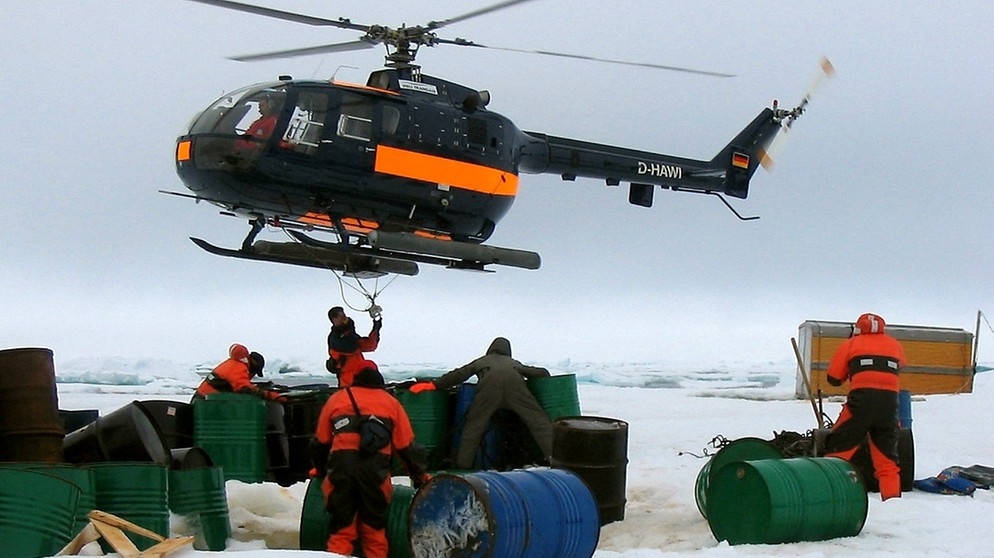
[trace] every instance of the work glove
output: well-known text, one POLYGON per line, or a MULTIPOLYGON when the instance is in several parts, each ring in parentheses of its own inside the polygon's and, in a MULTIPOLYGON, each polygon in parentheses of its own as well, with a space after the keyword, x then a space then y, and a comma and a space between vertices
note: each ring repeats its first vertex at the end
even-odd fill
POLYGON ((410 392, 416 394, 423 392, 432 391, 436 390, 436 386, 431 382, 417 382, 409 388, 410 392))
POLYGON ((427 473, 422 473, 424 474, 412 476, 411 480, 412 484, 412 487, 416 490, 420 489, 423 486, 429 481, 431 480, 432 476, 427 473))
POLYGON ((379 305, 373 304, 369 307, 368 314, 372 320, 377 321, 381 320, 382 309, 379 305))
POLYGON ((265 396, 267 400, 282 403, 287 403, 288 399, 284 396, 277 392, 273 391, 266 391, 265 396))

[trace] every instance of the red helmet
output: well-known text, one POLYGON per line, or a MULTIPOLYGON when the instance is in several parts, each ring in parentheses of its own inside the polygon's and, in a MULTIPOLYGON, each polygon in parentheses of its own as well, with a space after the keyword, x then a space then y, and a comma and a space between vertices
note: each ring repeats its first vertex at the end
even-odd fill
POLYGON ((243 345, 236 343, 229 346, 229 358, 242 362, 247 364, 249 357, 249 350, 243 345))
POLYGON ((886 325, 884 319, 878 315, 871 313, 864 313, 859 317, 854 326, 853 331, 853 335, 883 333, 886 325))

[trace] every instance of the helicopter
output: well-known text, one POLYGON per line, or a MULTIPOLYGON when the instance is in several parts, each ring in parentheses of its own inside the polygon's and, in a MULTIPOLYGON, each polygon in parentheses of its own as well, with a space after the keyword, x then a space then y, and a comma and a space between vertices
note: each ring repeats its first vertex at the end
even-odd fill
MULTIPOLYGON (((228 92, 194 118, 188 131, 176 140, 175 159, 177 175, 192 193, 163 192, 219 205, 223 214, 247 219, 251 228, 238 249, 224 248, 192 236, 194 244, 215 255, 328 269, 356 278, 374 278, 389 274, 417 276, 420 264, 484 272, 496 265, 535 270, 542 262, 536 252, 485 244, 514 203, 522 174, 555 174, 568 181, 591 177, 613 187, 628 182, 628 203, 651 208, 655 189, 717 196, 739 219, 744 219, 723 197, 746 199, 753 174, 766 157, 771 141, 805 111, 807 97, 795 108, 766 107, 709 160, 697 160, 521 130, 508 118, 487 109, 490 93, 423 73, 414 60, 420 47, 441 45, 497 49, 461 38, 443 39, 434 32, 439 28, 527 1, 509 0, 445 20, 395 28, 316 17, 227 0, 191 0, 213 6, 305 24, 327 26, 363 33, 358 40, 321 46, 240 56, 232 60, 247 61, 347 51, 385 45, 385 68, 371 72, 365 84, 285 76, 228 92), (255 239, 266 226, 283 229, 291 239, 285 243, 255 239)), ((722 77, 727 74, 661 65, 632 64, 722 77)), ((539 54, 578 57, 570 54, 535 51, 539 54)))

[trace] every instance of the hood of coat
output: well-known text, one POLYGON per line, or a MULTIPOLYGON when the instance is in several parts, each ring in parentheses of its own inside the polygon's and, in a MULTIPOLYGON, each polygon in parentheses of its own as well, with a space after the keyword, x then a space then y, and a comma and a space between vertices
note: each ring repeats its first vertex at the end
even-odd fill
POLYGON ((509 340, 502 337, 498 337, 493 340, 487 351, 487 354, 498 354, 511 357, 511 346, 509 340))

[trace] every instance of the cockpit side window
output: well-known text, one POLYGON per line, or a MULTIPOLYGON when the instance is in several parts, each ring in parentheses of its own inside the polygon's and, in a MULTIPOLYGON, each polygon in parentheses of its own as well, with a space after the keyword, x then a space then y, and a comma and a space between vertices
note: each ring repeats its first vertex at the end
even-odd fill
POLYGON ((304 154, 312 154, 317 151, 324 133, 324 125, 328 110, 328 98, 326 94, 317 92, 302 91, 298 97, 286 131, 283 136, 283 146, 304 154))
POLYGON ((365 141, 372 141, 372 122, 373 102, 361 96, 347 93, 343 95, 337 130, 338 136, 365 141))

